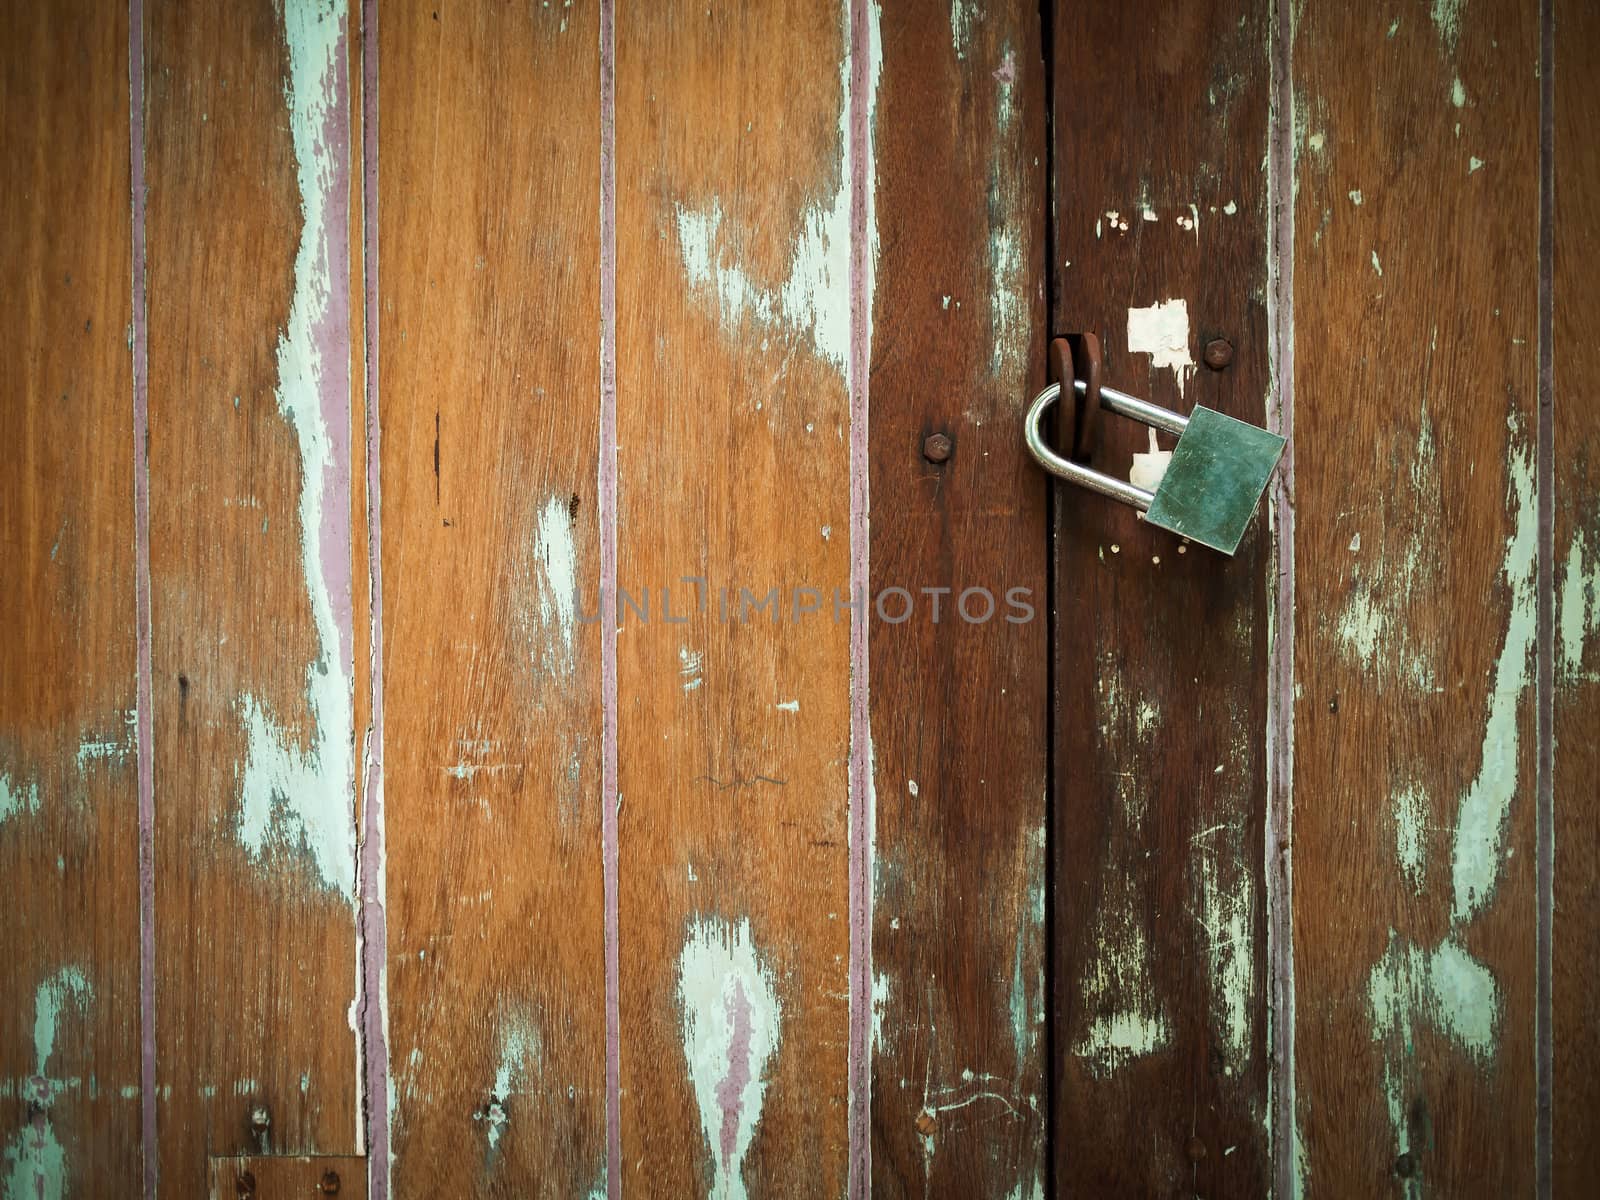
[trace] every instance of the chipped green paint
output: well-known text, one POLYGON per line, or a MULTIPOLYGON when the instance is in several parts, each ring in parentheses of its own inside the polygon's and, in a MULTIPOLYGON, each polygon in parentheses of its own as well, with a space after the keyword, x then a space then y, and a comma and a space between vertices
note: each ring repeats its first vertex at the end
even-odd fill
POLYGON ((1390 930, 1386 951, 1369 974, 1368 989, 1375 1038, 1394 1041, 1409 1059, 1416 1054, 1415 1031, 1424 1022, 1443 1034, 1480 1063, 1487 1063, 1495 1054, 1502 1007, 1497 985, 1490 971, 1450 938, 1426 950, 1390 930))
POLYGON ((1515 507, 1514 531, 1507 543, 1501 574, 1509 594, 1509 615, 1502 644, 1493 672, 1479 766, 1474 781, 1460 800, 1452 855, 1453 921, 1458 924, 1473 918, 1491 900, 1504 856, 1505 823, 1518 786, 1520 731, 1518 711, 1531 679, 1531 661, 1537 614, 1536 580, 1537 514, 1532 456, 1516 447, 1517 424, 1511 421, 1513 446, 1508 465, 1508 502, 1515 507))
POLYGON ((1240 869, 1232 839, 1219 848, 1210 837, 1199 839, 1195 877, 1195 916, 1205 935, 1212 1026, 1226 1052, 1224 1073, 1234 1076, 1242 1075, 1249 1062, 1252 1047, 1255 980, 1252 933, 1256 925, 1254 895, 1250 873, 1240 869))
POLYGON ((1045 1019, 1043 956, 1040 952, 1045 926, 1045 830, 1042 826, 1024 834, 1020 858, 1020 878, 1027 882, 1027 908, 1018 914, 1009 1003, 1009 1018, 1018 1073, 1022 1074, 1034 1060, 1045 1019), (1030 956, 1035 961, 1032 969, 1027 966, 1030 956))
POLYGON ((524 1013, 514 1013, 503 1018, 498 1032, 499 1057, 488 1103, 473 1114, 475 1120, 485 1124, 489 1161, 493 1162, 498 1155, 500 1142, 513 1110, 512 1097, 518 1094, 532 1094, 534 1089, 529 1081, 542 1073, 543 1045, 538 1029, 524 1013))
POLYGON ((66 965, 36 988, 33 1033, 35 1069, 22 1088, 32 1116, 4 1150, 3 1200, 58 1200, 67 1195, 68 1169, 66 1148, 59 1142, 49 1118, 50 1109, 71 1081, 50 1077, 47 1068, 56 1046, 60 1020, 67 1005, 84 1014, 93 999, 93 990, 81 967, 66 965))
POLYGON ((264 860, 277 850, 308 855, 322 884, 353 900, 355 865, 353 709, 348 581, 348 467, 334 452, 342 438, 329 426, 324 391, 348 414, 348 394, 333 386, 349 364, 335 355, 349 335, 334 316, 334 289, 345 286, 328 257, 346 217, 334 204, 334 180, 345 167, 327 130, 339 115, 345 9, 331 0, 284 0, 283 21, 290 70, 284 87, 295 158, 302 219, 288 323, 277 340, 277 405, 299 444, 301 479, 298 509, 303 579, 319 644, 318 656, 307 665, 305 693, 312 721, 311 745, 303 748, 258 696, 245 691, 235 705, 248 742, 239 782, 238 836, 252 858, 264 860))
POLYGON ((1559 685, 1600 678, 1595 672, 1584 674, 1583 665, 1589 638, 1600 630, 1600 551, 1590 543, 1589 533, 1580 528, 1573 535, 1562 570, 1562 577, 1557 593, 1557 625, 1556 680, 1559 685))
POLYGON ((1428 811, 1426 796, 1416 784, 1409 784, 1396 790, 1391 798, 1391 807, 1395 828, 1396 856, 1402 872, 1411 885, 1415 894, 1422 895, 1425 881, 1425 858, 1428 811))
POLYGON ((1464 0, 1433 0, 1430 15, 1441 47, 1447 55, 1454 55, 1458 46, 1461 30, 1461 22, 1464 0))
POLYGON ((0 825, 21 814, 32 815, 39 811, 40 803, 39 785, 36 778, 15 776, 5 772, 0 772, 0 825))
MULTIPOLYGON (((1418 431, 1409 470, 1381 495, 1397 494, 1396 508, 1412 516, 1411 529, 1398 547, 1387 530, 1380 528, 1376 556, 1364 556, 1353 564, 1349 598, 1335 621, 1334 632, 1344 653, 1356 661, 1381 692, 1394 684, 1431 694, 1435 689, 1434 646, 1422 640, 1412 615, 1419 605, 1428 603, 1437 586, 1439 518, 1437 500, 1436 449, 1432 419, 1425 403, 1420 411, 1418 431)), ((1370 544, 1352 539, 1352 547, 1370 544)))

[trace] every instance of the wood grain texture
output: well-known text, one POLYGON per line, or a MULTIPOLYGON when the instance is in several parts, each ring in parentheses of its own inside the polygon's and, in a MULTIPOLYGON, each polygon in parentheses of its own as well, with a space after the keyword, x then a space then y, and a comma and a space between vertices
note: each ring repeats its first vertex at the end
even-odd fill
POLYGON ((1302 1183, 1310 1195, 1514 1195, 1534 1189, 1535 801, 1534 653, 1537 516, 1534 484, 1539 200, 1536 5, 1441 6, 1415 2, 1384 15, 1356 6, 1306 6, 1296 30, 1295 344, 1297 539, 1294 900, 1298 1107, 1302 1183))
POLYGON ((870 391, 871 592, 888 597, 871 628, 871 711, 877 836, 872 957, 876 1038, 871 1106, 874 1196, 1035 1196, 1045 1181, 1046 1064, 1044 987, 1046 692, 1048 656, 1046 482, 1020 442, 1020 417, 1044 376, 1046 179, 1044 67, 1037 6, 1016 4, 988 7, 980 21, 934 6, 884 9, 881 80, 874 130, 877 256, 870 391), (924 458, 924 439, 937 432, 952 438, 955 452, 942 466, 924 458), (910 593, 913 615, 894 624, 905 604, 890 588, 910 593))
POLYGON ((365 1200, 368 1193, 365 1158, 346 1156, 240 1156, 236 1157, 215 1157, 210 1160, 209 1200, 326 1200, 329 1196, 342 1200, 365 1200))
POLYGON ((0 182, 0 288, 7 299, 5 353, 0 356, 0 443, 6 447, 0 482, 0 829, 0 875, 9 894, 0 936, 0 1189, 9 1196, 104 1194, 139 1175, 139 1037, 133 481, 127 27, 124 11, 73 2, 8 8, 0 61, 0 139, 9 165, 0 182))
POLYGON ((156 832, 157 1035, 161 1187, 178 1196, 206 1188, 208 1154, 349 1152, 356 1144, 354 865, 348 278, 348 84, 343 3, 300 0, 228 8, 159 0, 145 6, 151 525, 156 832))
POLYGON ((618 589, 652 604, 648 623, 622 603, 618 646, 623 1190, 665 1195, 842 1194, 846 1186, 849 692, 847 611, 835 617, 832 592, 849 595, 849 252, 848 25, 843 7, 780 2, 724 9, 679 2, 619 10, 617 31, 618 589), (795 588, 818 589, 817 612, 795 614, 795 588), (776 588, 778 608, 750 609, 739 589, 761 602, 776 588))
POLYGON ((605 1180, 605 1103, 600 834, 600 671, 597 611, 598 65, 595 5, 514 8, 484 2, 447 9, 424 3, 385 8, 380 26, 379 228, 390 1047, 395 1195, 586 1195, 605 1180))
MULTIPOLYGON (((1180 1187, 1205 1195, 1261 1195, 1268 1177, 1265 931, 1263 856, 1269 533, 1261 513, 1232 560, 1142 525, 1132 510, 1064 485, 1056 490, 1056 713, 1053 811, 1056 1101, 1053 1149, 1060 1195, 1169 1194, 1180 1187)), ((1057 12, 1054 34, 1055 190, 1054 332, 1096 331, 1105 350, 1105 383, 1184 412, 1198 403, 1261 426, 1270 386, 1266 308, 1267 5, 1221 0, 1212 4, 1143 3, 1057 12), (1234 346, 1233 364, 1220 372, 1196 365, 1216 337, 1234 346)), ((1148 450, 1147 429, 1103 413, 1097 467, 1126 478, 1133 453, 1148 450)))
POLYGON ((1594 976, 1600 957, 1600 804, 1595 803, 1600 769, 1600 477, 1600 346, 1595 335, 1595 312, 1600 309, 1600 284, 1593 267, 1600 249, 1600 145, 1593 134, 1600 119, 1600 77, 1593 69, 1594 53, 1600 49, 1600 11, 1592 4, 1562 0, 1555 4, 1556 39, 1555 92, 1554 432, 1555 738, 1553 783, 1555 852, 1553 945, 1554 1125, 1553 1182, 1557 1197, 1580 1197, 1593 1190, 1593 1132, 1600 1127, 1600 1008, 1594 976))

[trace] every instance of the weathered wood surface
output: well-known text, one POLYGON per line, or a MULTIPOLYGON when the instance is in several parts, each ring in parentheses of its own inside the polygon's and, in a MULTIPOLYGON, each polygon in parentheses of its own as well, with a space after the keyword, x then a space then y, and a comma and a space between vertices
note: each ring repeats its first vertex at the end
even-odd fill
POLYGON ((623 1190, 663 1194, 840 1194, 845 1190, 850 927, 847 862, 850 841, 848 611, 835 616, 833 592, 849 597, 851 431, 845 378, 850 332, 849 32, 842 7, 793 2, 717 10, 681 3, 619 10, 616 32, 618 588, 651 605, 648 623, 624 602, 619 611, 617 674, 619 789, 623 1190), (817 588, 816 611, 795 614, 795 588, 817 588))
POLYGON ((1600 78, 1592 57, 1600 44, 1600 8, 1578 0, 1555 3, 1554 218, 1553 642, 1554 744, 1553 1096, 1553 1188, 1557 1197, 1580 1197, 1594 1190, 1593 1140, 1600 1123, 1600 1001, 1594 975, 1600 959, 1600 680, 1600 406, 1594 401, 1600 384, 1600 343, 1595 334, 1595 313, 1600 310, 1600 283, 1593 268, 1600 253, 1600 144, 1594 133, 1600 118, 1600 78))
POLYGON ((1360 6, 1306 5, 1296 28, 1295 368, 1297 468, 1294 890, 1299 1178, 1312 1194, 1507 1195, 1531 1193, 1534 1177, 1535 809, 1536 441, 1539 113, 1536 5, 1432 6, 1417 2, 1383 15, 1360 6))
POLYGON ((0 515, 0 876, 8 893, 0 947, 0 1188, 9 1196, 101 1194, 140 1175, 139 928, 137 880, 132 369, 130 351, 127 38, 126 15, 93 3, 10 6, 0 61, 0 139, 9 165, 0 179, 0 291, 6 298, 5 352, 0 357, 0 515))
POLYGON ((229 7, 155 0, 145 6, 145 86, 153 672, 156 814, 155 889, 158 1121, 161 1188, 173 1195, 205 1189, 208 1154, 351 1152, 357 1141, 353 893, 354 863, 348 240, 348 71, 344 5, 321 0, 229 7))
MULTIPOLYGON (((1055 1176, 1060 1195, 1167 1194, 1180 1187, 1205 1195, 1260 1195, 1268 1178, 1263 819, 1270 532, 1263 513, 1231 560, 1142 525, 1132 510, 1065 486, 1056 492, 1055 541, 1054 930, 1055 1176)), ((1262 425, 1269 389, 1265 176, 1268 100, 1267 5, 1221 0, 1211 4, 1143 3, 1058 10, 1054 27, 1055 201, 1053 332, 1097 332, 1105 349, 1105 383, 1184 412, 1198 403, 1262 425), (1233 364, 1218 372, 1200 364, 1208 341, 1229 341, 1233 364)), ((1133 453, 1149 449, 1146 429, 1102 413, 1098 467, 1126 478, 1133 453)))
POLYGON ((604 1194, 606 1101, 600 831, 600 626, 593 621, 598 580, 598 56, 595 6, 386 5, 379 26, 379 282, 390 1065, 394 1195, 522 1196, 534 1184, 554 1195, 604 1194))
POLYGON ((1046 1066, 1044 977, 1046 692, 1048 653, 1046 485, 1019 438, 1021 412, 1044 379, 1046 185, 1045 82, 1038 7, 1019 3, 963 13, 937 7, 885 8, 874 138, 875 271, 870 389, 871 589, 887 614, 871 623, 871 720, 876 818, 873 919, 872 1193, 877 1196, 1035 1196, 1045 1180, 1046 1066), (924 440, 938 433, 950 437, 954 453, 941 465, 924 457, 924 440))
POLYGON ((209 1200, 326 1200, 330 1196, 342 1200, 367 1200, 366 1159, 358 1157, 264 1156, 213 1157, 209 1163, 209 1200))

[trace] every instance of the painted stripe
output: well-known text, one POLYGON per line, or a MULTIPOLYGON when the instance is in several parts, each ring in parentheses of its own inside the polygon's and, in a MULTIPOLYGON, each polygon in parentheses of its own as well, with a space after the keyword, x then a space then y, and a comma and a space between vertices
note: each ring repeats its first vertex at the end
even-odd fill
POLYGON ((1535 1193, 1539 1198, 1550 1198, 1553 1188, 1553 944, 1554 818, 1553 770, 1554 722, 1554 357, 1553 326, 1554 292, 1554 71, 1554 0, 1540 0, 1540 188, 1538 298, 1538 408, 1536 462, 1537 521, 1536 704, 1537 763, 1536 768, 1536 946, 1535 1039, 1536 1054, 1535 1193))
POLYGON ((868 608, 869 598, 869 476, 868 408, 872 310, 871 205, 872 174, 871 105, 873 78, 872 0, 850 0, 849 146, 851 190, 851 318, 848 377, 850 386, 850 588, 863 609, 852 612, 850 631, 851 698, 849 775, 850 831, 849 890, 850 916, 850 1020, 848 1057, 849 1193, 853 1200, 865 1200, 871 1189, 872 905, 874 825, 869 714, 868 608))
POLYGON ((136 723, 139 844, 138 879, 140 947, 140 1035, 143 1196, 151 1200, 157 1195, 155 988, 154 845, 152 653, 148 388, 148 330, 146 314, 146 190, 145 181, 143 23, 142 0, 129 0, 130 145, 132 246, 131 272, 133 407, 134 503, 136 550, 136 723))
POLYGON ((1268 427, 1288 441, 1270 499, 1276 544, 1268 692, 1267 758, 1268 781, 1265 830, 1268 957, 1271 971, 1271 1092, 1269 1115, 1274 1161, 1274 1194, 1284 1199, 1297 1195, 1299 1180, 1295 1064, 1295 990, 1293 945, 1292 856, 1295 614, 1294 541, 1294 98, 1292 72, 1293 0, 1278 0, 1274 10, 1271 61, 1272 102, 1269 123, 1269 250, 1271 275, 1269 340, 1276 394, 1268 400, 1268 427))
POLYGON ((383 624, 381 505, 381 429, 379 403, 378 182, 378 17, 376 0, 362 0, 362 202, 364 377, 369 601, 370 611, 369 676, 371 712, 366 742, 360 861, 360 1031, 365 1079, 365 1105, 369 1200, 388 1200, 391 1182, 388 1034, 386 878, 383 757, 384 747, 383 624))
POLYGON ((617 443, 615 85, 615 0, 601 0, 599 13, 600 59, 600 295, 601 317, 600 358, 600 439, 597 506, 601 540, 600 589, 603 739, 601 835, 603 863, 606 1034, 607 1196, 612 1200, 621 1196, 620 1038, 620 969, 618 943, 618 726, 616 585, 617 579, 617 443))

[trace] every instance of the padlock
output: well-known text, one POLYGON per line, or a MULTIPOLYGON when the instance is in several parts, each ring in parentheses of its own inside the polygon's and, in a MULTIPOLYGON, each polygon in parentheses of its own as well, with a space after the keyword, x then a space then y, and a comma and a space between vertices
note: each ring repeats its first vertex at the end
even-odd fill
POLYGON ((1097 386, 1098 397, 1091 395, 1090 381, 1071 377, 1075 373, 1058 357, 1062 379, 1049 385, 1034 398, 1025 421, 1025 440, 1031 454, 1050 474, 1141 510, 1149 523, 1226 554, 1235 553, 1286 445, 1283 437, 1199 405, 1187 417, 1109 387, 1097 386), (1179 437, 1169 463, 1154 493, 1060 456, 1046 444, 1040 427, 1044 411, 1060 397, 1066 384, 1081 401, 1079 413, 1091 413, 1098 407, 1179 437))

